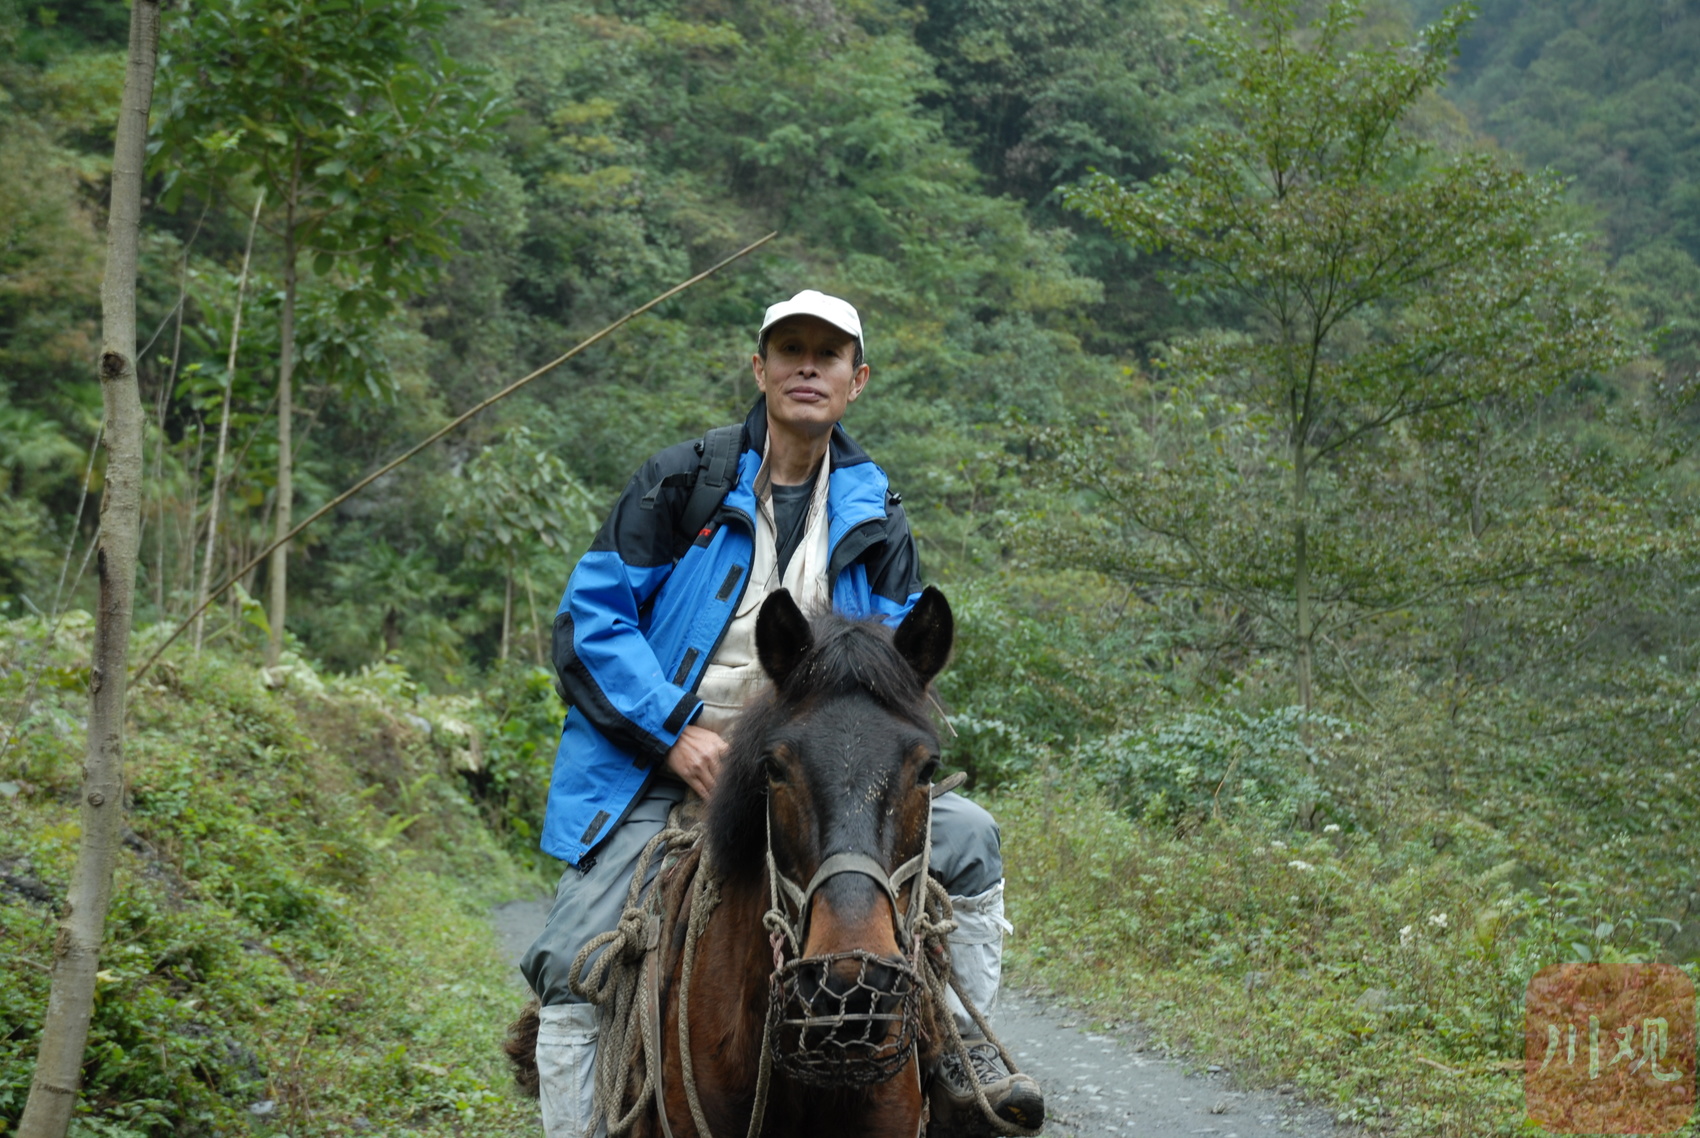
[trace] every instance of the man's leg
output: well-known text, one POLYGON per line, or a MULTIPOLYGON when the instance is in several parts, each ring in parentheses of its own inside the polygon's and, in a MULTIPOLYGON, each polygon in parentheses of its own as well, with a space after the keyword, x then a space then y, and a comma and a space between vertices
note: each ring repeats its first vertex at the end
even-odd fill
MULTIPOLYGON (((943 881, 950 895, 958 928, 948 937, 956 978, 982 1014, 989 1015, 995 1004, 1001 978, 1001 955, 1003 936, 1013 930, 1004 916, 1001 840, 997 825, 989 812, 957 793, 946 793, 933 803, 931 871, 943 881)), ((967 1034, 979 1034, 953 991, 948 998, 960 1028, 967 1034)))
MULTIPOLYGON (((941 879, 950 895, 957 928, 948 938, 955 979, 982 1016, 989 1016, 996 1002, 1001 980, 1002 940, 1013 929, 1004 916, 1001 840, 996 822, 987 811, 956 793, 946 793, 933 803, 931 871, 941 879)), ((945 1056, 935 1092, 947 1100, 934 1099, 939 1133, 978 1134, 987 1129, 968 1081, 971 1077, 980 1084, 995 1112, 1010 1122, 1036 1130, 1043 1122, 1044 1106, 1039 1086, 1031 1077, 1007 1070, 995 1046, 985 1040, 953 990, 946 999, 968 1046, 968 1068, 956 1056, 945 1056)))
MULTIPOLYGON (((617 926, 641 850, 665 825, 669 809, 684 796, 680 785, 653 784, 609 837, 595 851, 595 862, 586 873, 569 866, 563 873, 544 929, 521 961, 520 969, 542 1004, 536 1050, 544 1127, 547 1138, 588 1138, 595 1111, 595 1060, 598 1032, 597 1009, 569 990, 568 979, 573 961, 587 941, 617 926)), ((659 857, 648 869, 648 880, 659 871, 659 857)))

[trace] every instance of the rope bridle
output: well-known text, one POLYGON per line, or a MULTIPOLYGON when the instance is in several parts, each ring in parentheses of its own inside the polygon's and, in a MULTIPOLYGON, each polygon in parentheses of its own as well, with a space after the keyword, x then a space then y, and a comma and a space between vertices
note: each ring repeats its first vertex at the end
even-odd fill
POLYGON ((805 940, 813 898, 829 879, 847 873, 858 873, 875 881, 890 900, 894 916, 902 912, 895 926, 899 946, 908 957, 914 954, 914 935, 924 909, 925 888, 913 888, 907 910, 902 909, 898 895, 911 880, 925 882, 930 865, 931 809, 928 813, 922 850, 889 873, 873 856, 854 852, 833 854, 824 860, 803 889, 779 870, 773 851, 772 799, 766 809, 766 861, 770 885, 770 906, 762 921, 773 937, 790 946, 793 957, 800 957, 805 940), (786 910, 784 901, 789 899, 797 915, 794 920, 786 910))

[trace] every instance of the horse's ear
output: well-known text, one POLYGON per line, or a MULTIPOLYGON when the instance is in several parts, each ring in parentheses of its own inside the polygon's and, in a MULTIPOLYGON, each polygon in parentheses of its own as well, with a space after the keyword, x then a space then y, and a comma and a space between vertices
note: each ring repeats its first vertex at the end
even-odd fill
POLYGON ((813 644, 812 634, 807 620, 786 589, 780 589, 768 596, 759 612, 756 631, 756 641, 758 657, 763 668, 776 684, 782 685, 813 644))
POLYGON ((894 639, 896 648, 914 670, 924 687, 942 670, 948 660, 954 639, 954 619, 946 598, 938 589, 928 586, 896 631, 894 639))

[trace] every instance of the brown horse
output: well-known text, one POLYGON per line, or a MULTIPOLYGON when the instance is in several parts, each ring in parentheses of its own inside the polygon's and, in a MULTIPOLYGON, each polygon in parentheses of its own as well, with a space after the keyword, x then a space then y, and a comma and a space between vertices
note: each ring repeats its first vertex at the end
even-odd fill
MULTIPOLYGON (((809 624, 784 590, 767 599, 757 620, 758 658, 774 684, 738 720, 706 821, 706 840, 684 849, 677 830, 673 854, 642 914, 631 909, 611 953, 625 959, 625 980, 591 996, 628 1024, 622 1048, 605 1045, 597 1061, 606 1109, 642 1138, 737 1138, 790 1135, 915 1138, 925 1127, 924 1081, 935 1062, 947 1015, 936 1000, 948 970, 937 903, 927 884, 932 779, 938 768, 938 741, 928 709, 927 686, 950 655, 954 621, 944 595, 929 587, 896 631, 827 614, 809 624)), ((535 1092, 535 1003, 514 1027, 507 1047, 523 1087, 535 1092)))
MULTIPOLYGON (((766 600, 758 619, 756 648, 773 685, 737 722, 707 821, 707 860, 719 885, 719 903, 692 953, 687 1031, 701 1115, 716 1138, 748 1134, 753 1111, 764 1108, 760 1134, 914 1138, 923 1127, 923 1081, 940 1036, 918 974, 922 949, 916 928, 923 900, 933 778, 940 748, 928 709, 927 686, 950 655, 954 623, 944 595, 929 588, 893 635, 879 624, 826 615, 810 624, 783 590, 766 600), (765 1040, 773 1068, 765 1105, 758 1102, 765 1040)), ((660 1096, 675 1138, 698 1134, 679 1047, 667 1051, 660 1096)), ((684 972, 682 954, 662 993, 664 1040, 677 1040, 684 972)))

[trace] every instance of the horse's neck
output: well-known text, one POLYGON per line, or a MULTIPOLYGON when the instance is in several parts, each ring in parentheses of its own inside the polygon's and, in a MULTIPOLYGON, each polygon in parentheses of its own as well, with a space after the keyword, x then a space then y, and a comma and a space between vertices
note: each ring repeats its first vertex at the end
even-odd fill
POLYGON ((720 1050, 723 1087, 753 1086, 768 1005, 769 977, 773 967, 772 949, 761 920, 769 904, 768 885, 764 875, 749 879, 735 878, 720 883, 720 898, 696 954, 689 1013, 694 1021, 700 1015, 711 1036, 728 1044, 720 1050))

